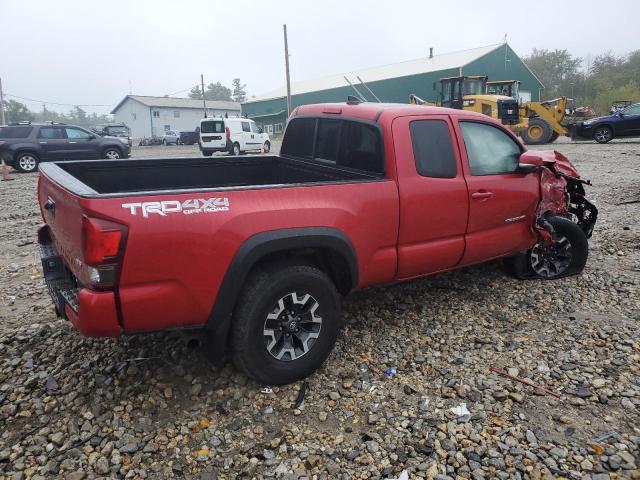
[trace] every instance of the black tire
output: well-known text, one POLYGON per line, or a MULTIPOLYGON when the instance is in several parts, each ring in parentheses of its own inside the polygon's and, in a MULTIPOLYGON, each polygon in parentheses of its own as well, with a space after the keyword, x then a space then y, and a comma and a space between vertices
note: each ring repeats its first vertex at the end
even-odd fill
POLYGON ((529 124, 527 129, 522 133, 522 137, 525 144, 530 145, 536 145, 550 143, 553 131, 550 125, 544 120, 538 117, 533 117, 528 120, 529 124))
POLYGON ((553 260, 549 261, 550 268, 547 268, 547 274, 543 273, 545 249, 543 245, 538 244, 524 254, 505 259, 504 264, 507 272, 519 279, 529 279, 533 278, 551 280, 581 273, 585 266, 588 256, 588 240, 582 229, 566 217, 550 216, 548 220, 555 230, 553 236, 555 241, 553 246, 546 252, 550 258, 556 257, 558 264, 564 268, 552 267, 553 260))
POLYGON ((240 145, 236 142, 237 143, 233 143, 230 153, 230 155, 237 156, 238 156, 241 154, 240 145))
POLYGON ((596 128, 594 131, 594 140, 598 143, 604 144, 610 142, 614 137, 612 128, 608 126, 601 126, 596 128))
POLYGON ((270 142, 268 141, 264 142, 263 151, 265 154, 270 152, 270 142))
POLYGON ((557 132, 553 131, 551 137, 549 141, 549 143, 553 143, 554 142, 558 139, 559 135, 557 132))
POLYGON ((207 157, 211 157, 213 153, 214 152, 208 151, 204 151, 202 152, 203 156, 207 157))
POLYGON ((305 378, 321 366, 331 352, 340 329, 340 297, 333 283, 325 273, 314 267, 306 265, 292 265, 270 269, 253 271, 238 300, 234 314, 230 342, 233 361, 237 368, 259 383, 274 385, 283 385, 305 378), (296 312, 293 317, 287 313, 287 306, 296 312), (318 334, 317 338, 312 338, 309 333, 318 334), (310 296, 303 305, 299 302, 310 296), (284 308, 278 316, 277 308, 284 308), (265 331, 271 331, 271 336, 265 335, 265 331), (296 325, 295 319, 304 323, 296 325), (289 330, 297 325, 298 330, 289 330), (306 340, 301 340, 300 336, 306 336, 306 340))
POLYGON ((102 158, 109 159, 113 160, 122 158, 122 153, 118 148, 112 147, 107 147, 103 152, 102 158))
POLYGON ((29 173, 37 171, 40 160, 36 154, 32 152, 21 152, 16 155, 14 163, 14 168, 18 171, 22 173, 29 173))

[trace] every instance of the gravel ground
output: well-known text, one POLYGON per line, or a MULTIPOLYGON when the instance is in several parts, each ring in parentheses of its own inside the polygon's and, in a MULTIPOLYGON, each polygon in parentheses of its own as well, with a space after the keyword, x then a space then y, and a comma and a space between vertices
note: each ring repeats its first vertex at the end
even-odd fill
MULTIPOLYGON (((594 186, 588 191, 601 210, 584 274, 552 282, 512 280, 496 262, 388 288, 367 289, 345 300, 345 328, 328 362, 308 380, 309 388, 301 406, 293 407, 301 384, 265 390, 228 366, 211 366, 189 339, 173 332, 108 340, 82 338, 67 322, 55 318, 41 278, 34 237, 39 218, 35 198, 37 176, 14 174, 15 182, 0 183, 0 477, 9 478, 307 478, 397 478, 405 469, 410 477, 435 479, 488 478, 562 478, 577 479, 638 478, 640 435, 640 245, 640 204, 621 203, 640 200, 640 142, 615 141, 607 145, 561 141, 553 147, 569 156, 594 186), (559 399, 491 372, 495 365, 561 394, 559 399)), ((192 147, 134 148, 134 156, 190 155, 192 147)))

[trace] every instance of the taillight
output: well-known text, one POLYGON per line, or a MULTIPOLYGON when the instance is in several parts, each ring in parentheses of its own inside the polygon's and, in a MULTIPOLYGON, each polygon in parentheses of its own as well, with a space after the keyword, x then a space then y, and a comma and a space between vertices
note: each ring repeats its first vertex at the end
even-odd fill
POLYGON ((94 287, 110 287, 115 284, 127 232, 126 226, 100 219, 92 218, 85 216, 83 220, 83 250, 84 262, 87 266, 87 278, 94 287))
POLYGON ((227 141, 228 140, 230 140, 230 131, 229 127, 225 127, 225 132, 227 141))

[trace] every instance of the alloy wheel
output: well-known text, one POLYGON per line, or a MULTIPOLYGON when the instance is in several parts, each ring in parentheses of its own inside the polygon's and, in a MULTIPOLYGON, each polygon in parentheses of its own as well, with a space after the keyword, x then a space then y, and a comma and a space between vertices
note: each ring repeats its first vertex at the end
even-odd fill
POLYGON ((322 319, 318 314, 319 302, 309 294, 300 295, 296 292, 292 292, 283 296, 277 301, 272 310, 265 319, 263 330, 264 344, 271 356, 282 361, 295 361, 311 350, 322 329, 322 319))
POLYGON ((564 273, 571 264, 572 256, 572 246, 569 240, 564 236, 554 236, 552 245, 537 244, 531 249, 530 257, 531 267, 538 276, 548 279, 554 278, 564 273))
POLYGON ((30 172, 35 170, 37 165, 37 161, 35 157, 29 154, 25 154, 20 157, 18 162, 20 169, 26 172, 30 172))
POLYGON ((611 138, 611 131, 607 128, 597 129, 594 135, 597 141, 603 143, 604 143, 608 142, 611 138))
POLYGON ((105 157, 108 159, 119 159, 120 157, 120 153, 115 150, 109 150, 105 152, 105 157))

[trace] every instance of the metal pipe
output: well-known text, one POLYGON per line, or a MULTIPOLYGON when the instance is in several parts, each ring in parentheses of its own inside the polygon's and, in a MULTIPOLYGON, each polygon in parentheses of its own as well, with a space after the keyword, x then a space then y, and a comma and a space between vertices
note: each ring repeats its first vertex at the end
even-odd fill
POLYGON ((356 76, 359 81, 376 100, 378 103, 382 103, 381 101, 368 86, 359 76, 356 76))

